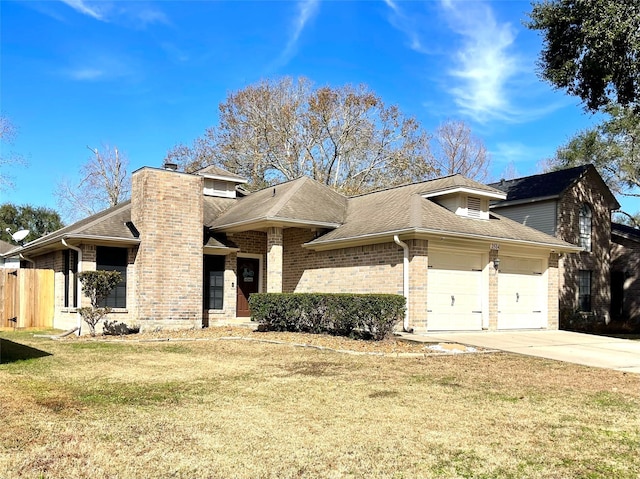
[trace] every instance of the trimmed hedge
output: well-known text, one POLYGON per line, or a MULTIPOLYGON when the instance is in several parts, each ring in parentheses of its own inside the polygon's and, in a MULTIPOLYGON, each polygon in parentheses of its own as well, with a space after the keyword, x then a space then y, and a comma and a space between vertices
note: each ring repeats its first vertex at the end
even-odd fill
POLYGON ((320 333, 347 336, 359 335, 376 340, 382 340, 391 334, 396 323, 402 319, 405 311, 405 299, 402 295, 380 294, 332 294, 310 293, 257 293, 250 296, 249 303, 253 320, 258 322, 269 330, 297 332, 320 333))

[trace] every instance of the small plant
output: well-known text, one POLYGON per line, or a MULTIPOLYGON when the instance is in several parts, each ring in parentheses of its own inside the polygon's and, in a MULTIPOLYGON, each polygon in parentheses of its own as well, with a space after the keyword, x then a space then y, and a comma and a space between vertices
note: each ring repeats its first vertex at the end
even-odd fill
POLYGON ((105 320, 103 327, 103 335, 121 335, 137 334, 140 330, 140 326, 136 325, 130 326, 123 322, 109 321, 105 320))
POLYGON ((89 298, 91 303, 91 307, 83 307, 78 310, 82 318, 89 326, 91 336, 95 336, 95 326, 112 310, 107 307, 99 307, 100 303, 104 300, 122 279, 120 272, 116 271, 101 271, 87 271, 79 274, 79 279, 82 285, 82 292, 89 298))

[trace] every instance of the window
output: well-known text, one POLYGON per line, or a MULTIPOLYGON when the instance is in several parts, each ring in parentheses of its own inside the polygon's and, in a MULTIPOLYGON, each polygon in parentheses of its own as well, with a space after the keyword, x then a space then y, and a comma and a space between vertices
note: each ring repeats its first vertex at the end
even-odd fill
POLYGON ((216 255, 206 255, 204 258, 204 286, 205 290, 204 299, 204 309, 223 309, 225 256, 216 255))
POLYGON ((580 270, 578 273, 578 310, 582 312, 591 312, 591 271, 587 270, 580 270))
POLYGON ((592 213, 591 209, 587 204, 583 204, 580 211, 579 220, 579 226, 580 232, 579 245, 586 251, 591 252, 592 221, 592 213))
POLYGON ((77 307, 77 272, 78 258, 76 250, 63 250, 64 268, 63 272, 64 276, 64 307, 77 307))
POLYGON ((128 259, 128 252, 127 248, 103 247, 98 246, 96 250, 96 270, 117 271, 121 273, 122 279, 120 283, 114 288, 106 299, 100 306, 114 308, 126 308, 126 286, 127 278, 126 278, 128 259))

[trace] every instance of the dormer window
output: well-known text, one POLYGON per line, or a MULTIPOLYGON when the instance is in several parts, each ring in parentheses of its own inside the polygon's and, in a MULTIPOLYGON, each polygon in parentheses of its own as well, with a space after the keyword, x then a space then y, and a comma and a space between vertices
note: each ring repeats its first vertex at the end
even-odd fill
POLYGON ((591 250, 592 228, 592 211, 590 207, 586 204, 582 204, 580 211, 579 218, 579 244, 585 251, 590 252, 591 250))
POLYGON ((481 208, 482 203, 480 198, 476 197, 468 196, 467 199, 467 216, 474 218, 478 218, 478 219, 482 217, 482 206, 481 208))

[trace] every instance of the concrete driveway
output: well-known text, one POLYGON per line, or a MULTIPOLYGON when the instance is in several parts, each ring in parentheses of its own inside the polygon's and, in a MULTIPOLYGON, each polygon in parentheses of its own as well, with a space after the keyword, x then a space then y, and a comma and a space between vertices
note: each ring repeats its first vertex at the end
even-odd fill
POLYGON ((564 331, 550 331, 479 332, 447 332, 429 333, 422 335, 406 335, 427 342, 451 342, 491 349, 562 361, 589 366, 604 368, 640 374, 640 341, 622 339, 564 331))

